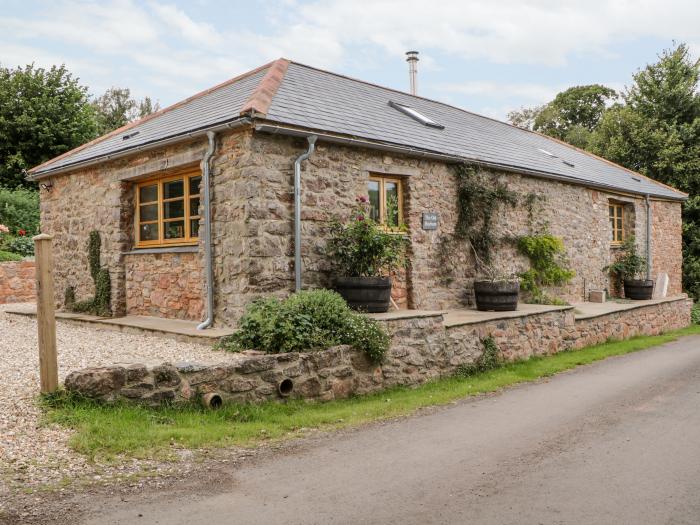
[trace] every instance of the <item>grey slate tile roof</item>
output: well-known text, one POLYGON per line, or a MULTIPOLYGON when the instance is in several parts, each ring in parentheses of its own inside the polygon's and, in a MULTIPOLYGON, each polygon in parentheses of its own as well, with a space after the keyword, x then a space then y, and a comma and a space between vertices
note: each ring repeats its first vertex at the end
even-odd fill
MULTIPOLYGON (((291 62, 273 98, 264 120, 270 122, 398 145, 451 156, 561 177, 578 183, 606 187, 626 192, 676 199, 684 198, 685 194, 550 138, 448 105, 291 62), (430 128, 388 105, 390 100, 411 107, 440 124, 444 125, 444 129, 430 128)), ((140 132, 125 146, 122 133, 41 167, 34 174, 130 148, 156 140, 237 118, 244 103, 264 77, 266 70, 262 70, 189 102, 130 129, 127 133, 140 132)))

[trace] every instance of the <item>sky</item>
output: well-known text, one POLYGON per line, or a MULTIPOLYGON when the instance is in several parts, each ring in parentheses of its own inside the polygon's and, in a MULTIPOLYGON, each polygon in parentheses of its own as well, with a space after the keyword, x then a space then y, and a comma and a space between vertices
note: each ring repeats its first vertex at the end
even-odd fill
POLYGON ((305 1, 301 0, 225 1, 204 0, 164 1, 104 0, 97 2, 63 0, 0 0, 0 64, 9 68, 30 63, 43 67, 64 63, 96 97, 112 86, 130 88, 135 98, 151 97, 164 107, 271 60, 282 57, 408 92, 408 70, 404 52, 419 50, 418 94, 503 120, 510 110, 542 104, 569 86, 598 83, 620 90, 630 83, 634 71, 655 60, 658 53, 676 42, 687 42, 695 56, 700 56, 700 0, 441 0, 423 1, 405 0, 305 1))

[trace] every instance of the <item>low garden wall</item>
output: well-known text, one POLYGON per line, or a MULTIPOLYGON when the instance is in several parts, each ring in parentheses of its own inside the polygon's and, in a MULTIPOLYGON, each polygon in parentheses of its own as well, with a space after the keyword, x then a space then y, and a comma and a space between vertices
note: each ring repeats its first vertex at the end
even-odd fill
POLYGON ((31 260, 0 262, 0 304, 24 302, 29 302, 34 301, 36 297, 35 284, 35 262, 31 260))
POLYGON ((165 401, 181 402, 198 398, 208 393, 218 393, 224 401, 255 402, 290 397, 320 400, 328 400, 377 391, 396 385, 416 385, 435 378, 454 374, 459 366, 473 363, 483 352, 482 338, 492 336, 506 360, 516 360, 586 346, 592 344, 639 335, 652 335, 690 325, 690 301, 685 297, 622 311, 576 318, 574 307, 480 322, 471 321, 446 325, 442 313, 425 314, 382 321, 392 338, 391 348, 382 365, 373 364, 365 354, 348 346, 337 346, 321 352, 269 354, 251 351, 243 352, 235 363, 207 365, 193 363, 165 364, 153 367, 137 364, 85 369, 71 373, 65 380, 66 388, 90 397, 110 401, 123 399, 155 404, 165 401))

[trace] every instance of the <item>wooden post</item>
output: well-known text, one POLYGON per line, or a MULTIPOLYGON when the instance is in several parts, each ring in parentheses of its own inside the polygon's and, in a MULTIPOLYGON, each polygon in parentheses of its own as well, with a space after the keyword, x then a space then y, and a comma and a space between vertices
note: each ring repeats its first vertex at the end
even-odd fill
POLYGON ((52 393, 58 389, 58 373, 56 343, 55 306, 54 287, 52 271, 53 264, 52 243, 52 236, 45 234, 41 234, 34 237, 35 247, 36 273, 37 308, 38 339, 39 349, 40 379, 41 394, 52 393))

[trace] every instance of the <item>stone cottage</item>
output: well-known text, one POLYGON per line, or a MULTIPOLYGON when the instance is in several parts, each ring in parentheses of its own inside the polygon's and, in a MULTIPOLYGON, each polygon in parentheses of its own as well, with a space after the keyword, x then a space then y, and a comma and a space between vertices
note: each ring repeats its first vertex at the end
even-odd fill
MULTIPOLYGON (((457 215, 455 163, 469 162, 519 194, 539 196, 536 211, 522 206, 501 209, 494 226, 504 236, 526 235, 533 215, 563 240, 575 278, 557 294, 570 302, 584 301, 588 290, 609 288, 608 276, 602 271, 626 237, 634 234, 642 254, 648 255, 650 276, 669 275, 668 295, 681 293, 681 204, 686 194, 556 140, 442 103, 285 60, 279 59, 117 130, 32 169, 29 176, 41 185, 41 231, 54 235, 56 300, 61 306, 65 288, 73 286, 79 299, 93 293, 85 244, 92 229, 102 236, 102 264, 110 271, 114 315, 148 315, 233 325, 251 300, 265 294, 285 295, 294 290, 297 268, 304 288, 327 286, 332 275, 323 248, 331 217, 348 213, 359 194, 370 196, 376 219, 388 225, 404 222, 410 244, 408 269, 398 280, 394 295, 401 308, 436 309, 461 307, 469 301, 467 290, 475 274, 474 262, 464 252, 446 260, 440 246, 454 230, 457 215), (299 167, 299 203, 295 189, 295 165, 299 167), (301 243, 295 244, 295 224, 300 226, 301 243), (295 264, 297 247, 301 264, 295 264)), ((506 245, 498 254, 499 264, 507 271, 521 271, 528 263, 506 245)))

